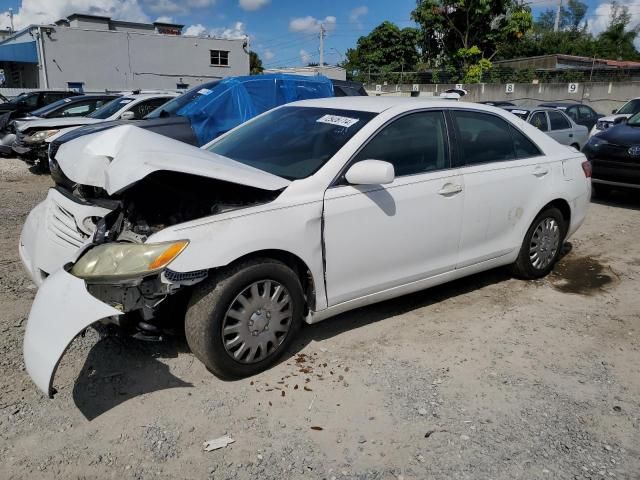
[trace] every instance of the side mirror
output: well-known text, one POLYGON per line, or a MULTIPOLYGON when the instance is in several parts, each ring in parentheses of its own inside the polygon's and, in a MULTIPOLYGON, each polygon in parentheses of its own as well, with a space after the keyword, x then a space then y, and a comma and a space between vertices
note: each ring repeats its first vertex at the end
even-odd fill
POLYGON ((135 120, 136 118, 136 116, 134 112, 132 111, 125 111, 120 117, 121 120, 135 120))
POLYGON ((345 176, 346 180, 353 185, 379 185, 392 183, 395 177, 394 167, 391 163, 384 161, 370 159, 361 161, 356 163, 350 167, 345 176))
POLYGON ((614 114, 618 113, 617 112, 617 109, 613 109, 611 113, 614 114))
POLYGON ((626 123, 627 122, 627 118, 625 117, 618 117, 614 119, 614 124, 626 123))

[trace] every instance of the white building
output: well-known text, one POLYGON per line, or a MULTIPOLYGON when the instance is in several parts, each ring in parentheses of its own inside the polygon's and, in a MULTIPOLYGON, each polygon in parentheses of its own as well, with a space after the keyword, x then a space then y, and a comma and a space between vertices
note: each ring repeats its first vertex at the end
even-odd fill
POLYGON ((86 91, 184 88, 223 77, 249 74, 249 56, 246 50, 246 40, 233 40, 205 37, 182 36, 182 25, 156 22, 152 24, 117 21, 107 17, 79 14, 74 14, 51 25, 31 25, 0 42, 0 67, 5 73, 5 87, 24 88, 72 88, 86 91))

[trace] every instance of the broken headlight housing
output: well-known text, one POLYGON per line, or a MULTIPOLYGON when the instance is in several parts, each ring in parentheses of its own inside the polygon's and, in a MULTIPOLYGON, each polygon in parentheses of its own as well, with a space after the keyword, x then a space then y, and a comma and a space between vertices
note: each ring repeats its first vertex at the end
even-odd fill
POLYGON ((24 136, 24 142, 28 144, 35 143, 41 143, 47 138, 54 135, 60 131, 57 128, 52 130, 45 130, 39 131, 29 136, 24 136))
POLYGON ((74 276, 87 280, 100 281, 126 280, 158 273, 164 269, 172 261, 186 248, 189 242, 184 240, 173 242, 151 243, 112 243, 99 245, 86 252, 74 265, 71 272, 74 276))

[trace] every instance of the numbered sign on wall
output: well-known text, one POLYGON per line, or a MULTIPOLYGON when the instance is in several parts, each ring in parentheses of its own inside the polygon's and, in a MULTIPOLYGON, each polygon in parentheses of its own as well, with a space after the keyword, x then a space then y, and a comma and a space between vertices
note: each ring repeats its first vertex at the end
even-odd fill
POLYGON ((456 84, 455 87, 455 89, 459 90, 463 90, 464 85, 462 84, 456 84))
POLYGON ((413 84, 412 86, 412 90, 413 92, 417 92, 421 89, 420 88, 419 84, 413 84))
POLYGON ((377 92, 381 92, 382 90, 382 85, 378 84, 375 87, 375 91, 377 92))
POLYGON ((505 93, 509 94, 514 93, 515 89, 515 85, 513 83, 509 83, 505 85, 505 93))
POLYGON ((578 92, 579 84, 577 83, 569 83, 568 86, 568 93, 572 93, 570 94, 576 93, 578 92))

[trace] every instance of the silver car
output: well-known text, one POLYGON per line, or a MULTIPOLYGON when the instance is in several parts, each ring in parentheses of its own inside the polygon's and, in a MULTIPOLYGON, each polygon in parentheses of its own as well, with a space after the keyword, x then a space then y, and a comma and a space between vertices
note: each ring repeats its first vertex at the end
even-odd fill
POLYGON ((568 146, 572 146, 579 151, 586 143, 589 136, 589 132, 587 127, 577 124, 567 115, 563 112, 557 109, 542 107, 526 108, 517 107, 502 107, 506 110, 526 121, 553 138, 560 143, 568 146))

